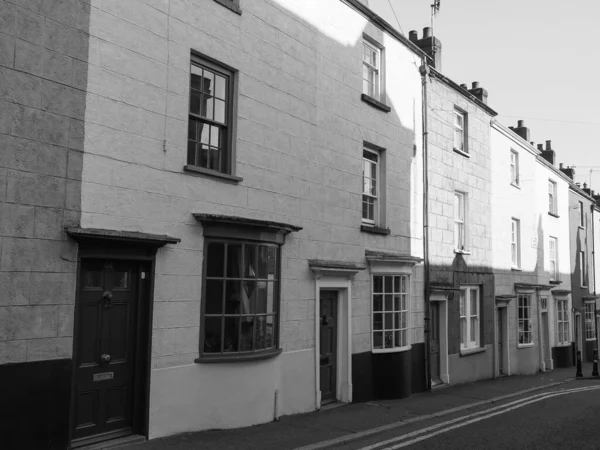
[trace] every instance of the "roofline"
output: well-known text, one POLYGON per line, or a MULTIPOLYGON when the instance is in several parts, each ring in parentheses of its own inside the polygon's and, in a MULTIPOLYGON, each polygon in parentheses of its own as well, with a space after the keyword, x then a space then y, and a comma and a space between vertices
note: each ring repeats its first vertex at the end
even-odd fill
POLYGON ((595 204, 596 204, 596 200, 591 196, 584 192, 582 188, 577 187, 577 186, 572 179, 569 187, 570 189, 571 190, 576 193, 595 204))
POLYGON ((363 15, 371 22, 404 44, 421 57, 430 58, 424 51, 402 34, 375 12, 358 0, 340 0, 341 2, 346 4, 363 15))
POLYGON ((455 90, 464 97, 472 102, 477 106, 485 110, 489 114, 493 117, 497 116, 499 114, 485 103, 480 100, 475 96, 455 82, 450 79, 433 67, 430 66, 430 72, 432 76, 439 79, 455 90))

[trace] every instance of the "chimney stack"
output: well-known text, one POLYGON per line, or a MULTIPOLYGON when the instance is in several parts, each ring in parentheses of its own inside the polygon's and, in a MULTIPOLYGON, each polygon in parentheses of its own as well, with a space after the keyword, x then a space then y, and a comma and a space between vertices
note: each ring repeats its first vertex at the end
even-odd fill
POLYGON ((587 195, 592 196, 593 196, 593 192, 588 186, 586 182, 584 182, 583 185, 583 190, 587 195))
POLYGON ((478 98, 482 103, 487 104, 487 100, 488 94, 487 90, 481 87, 479 82, 476 81, 472 83, 472 88, 468 90, 471 94, 478 98))
POLYGON ((542 150, 541 155, 546 160, 553 165, 555 164, 555 152, 551 147, 551 141, 547 139, 546 143, 546 147, 544 151, 543 146, 544 145, 540 144, 538 145, 538 149, 542 150))
POLYGON ((529 130, 525 125, 524 120, 518 120, 518 124, 517 127, 511 129, 516 133, 516 134, 526 141, 529 141, 530 135, 529 130))
POLYGON ((575 171, 572 167, 566 166, 568 167, 564 168, 562 162, 559 167, 561 171, 571 179, 573 180, 574 179, 575 171))
POLYGON ((429 58, 429 64, 440 72, 442 68, 441 59, 442 44, 440 40, 434 37, 432 33, 432 29, 429 26, 423 29, 423 39, 418 39, 417 31, 411 30, 409 33, 409 40, 417 45, 422 50, 426 53, 429 58))

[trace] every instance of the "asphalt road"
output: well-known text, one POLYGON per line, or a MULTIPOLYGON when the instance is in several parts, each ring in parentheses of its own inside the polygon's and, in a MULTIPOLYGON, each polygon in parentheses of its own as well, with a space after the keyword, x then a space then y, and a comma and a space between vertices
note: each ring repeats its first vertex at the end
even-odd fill
POLYGON ((454 415, 432 420, 382 433, 363 440, 351 442, 335 448, 351 450, 442 449, 557 449, 596 450, 600 449, 600 385, 596 382, 587 382, 579 381, 557 388, 510 400, 483 408, 465 411, 454 415))

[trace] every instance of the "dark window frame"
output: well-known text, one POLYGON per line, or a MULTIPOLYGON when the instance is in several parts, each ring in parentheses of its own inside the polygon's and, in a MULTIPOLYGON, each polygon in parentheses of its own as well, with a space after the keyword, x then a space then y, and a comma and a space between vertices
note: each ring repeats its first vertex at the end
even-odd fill
MULTIPOLYGON (((280 338, 281 294, 281 245, 270 240, 264 241, 249 239, 243 235, 241 239, 235 239, 227 237, 220 237, 206 236, 204 244, 204 257, 202 274, 202 292, 200 320, 199 351, 199 357, 195 362, 200 363, 207 363, 228 362, 263 359, 279 355, 283 351, 279 348, 280 338), (208 259, 208 245, 212 243, 222 243, 226 244, 263 246, 276 248, 277 261, 275 267, 274 294, 277 298, 273 300, 274 306, 273 315, 273 343, 269 348, 244 351, 240 350, 228 352, 224 352, 224 327, 221 328, 221 352, 205 352, 206 295, 208 259)), ((221 314, 214 315, 210 314, 209 317, 221 316, 223 321, 227 316, 226 311, 222 311, 221 314)), ((227 273, 224 273, 222 278, 227 285, 227 273)), ((234 314, 230 317, 241 317, 245 314, 234 314)), ((226 271, 227 263, 225 258, 223 261, 226 271)), ((241 336, 238 336, 238 343, 241 342, 241 336)), ((226 292, 222 292, 225 299, 226 292)), ((256 318, 258 314, 251 314, 256 318)), ((209 280, 215 277, 208 277, 209 280)), ((241 330, 241 320, 239 326, 241 330)))
MULTIPOLYGON (((226 181, 238 183, 243 180, 235 175, 236 160, 237 103, 239 73, 236 69, 198 52, 192 51, 190 62, 188 121, 188 143, 186 147, 186 164, 183 170, 190 173, 220 178, 226 181), (226 105, 225 123, 222 124, 192 112, 192 66, 204 68, 226 78, 227 82, 226 93, 226 105), (196 154, 193 161, 191 160, 189 146, 192 121, 219 127, 225 136, 225 141, 219 146, 222 157, 226 159, 217 170, 207 167, 198 164, 196 154)), ((200 141, 196 134, 196 142, 200 141)))
POLYGON ((468 129, 469 125, 469 121, 468 112, 454 104, 453 113, 453 123, 452 128, 453 132, 452 143, 453 151, 463 156, 470 157, 468 141, 469 136, 468 129), (460 149, 455 146, 455 135, 457 128, 456 129, 455 119, 457 115, 461 115, 463 119, 462 129, 463 145, 463 149, 460 149))

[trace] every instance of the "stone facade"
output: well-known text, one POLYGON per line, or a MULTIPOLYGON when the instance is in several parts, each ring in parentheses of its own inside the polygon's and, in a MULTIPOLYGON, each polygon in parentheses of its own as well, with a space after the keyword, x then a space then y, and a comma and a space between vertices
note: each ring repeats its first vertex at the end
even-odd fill
POLYGON ((569 232, 568 177, 541 156, 541 152, 512 130, 495 121, 492 125, 492 206, 493 265, 495 273, 495 290, 498 297, 512 298, 505 309, 499 308, 495 314, 506 312, 505 342, 509 353, 502 355, 505 363, 504 374, 529 374, 552 369, 556 364, 553 359, 568 360, 573 322, 569 321, 568 344, 558 342, 557 319, 557 301, 567 301, 567 308, 570 312, 571 266, 567 257, 570 251, 569 241, 566 237, 569 232), (518 294, 527 295, 531 302, 532 343, 528 344, 519 344, 518 319, 518 294), (512 259, 512 219, 519 220, 517 259, 516 265, 512 259), (554 212, 549 206, 549 183, 555 183, 554 212), (551 274, 551 258, 557 264, 558 276, 551 274), (515 176, 511 170, 511 160, 514 164, 515 176), (550 245, 557 247, 551 251, 550 245))
POLYGON ((440 338, 446 341, 448 356, 441 354, 441 380, 452 384, 492 377, 494 322, 494 291, 490 208, 492 187, 491 182, 490 118, 496 114, 470 93, 434 71, 428 86, 428 177, 429 247, 431 270, 430 289, 446 292, 445 300, 440 303, 440 316, 446 316, 447 329, 441 328, 440 338), (461 354, 459 288, 467 285, 478 286, 480 295, 480 349, 476 352, 461 354), (457 191, 465 195, 465 250, 455 248, 454 196, 457 191), (466 115, 466 152, 454 151, 454 124, 456 107, 466 115))
MULTIPOLYGON (((380 250, 416 258, 422 257, 422 200, 421 95, 418 69, 419 55, 406 43, 374 26, 353 7, 337 1, 322 7, 285 0, 241 2, 241 15, 214 1, 172 1, 169 7, 163 2, 135 0, 124 2, 92 2, 81 208, 81 223, 84 228, 123 230, 176 236, 182 243, 165 247, 157 252, 154 294, 149 437, 200 429, 244 426, 273 419, 275 397, 280 415, 315 410, 315 339, 317 332, 315 277, 307 262, 329 260, 366 266, 365 250, 380 250), (281 356, 267 361, 250 363, 194 364, 199 354, 204 240, 202 228, 191 213, 215 214, 281 222, 302 227, 302 231, 288 235, 282 247, 280 333, 281 356), (225 180, 182 170, 186 164, 191 52, 196 52, 237 70, 237 131, 234 175, 242 180, 225 180), (363 142, 385 149, 385 221, 380 225, 390 230, 389 236, 361 231, 363 142), (361 100, 362 33, 385 48, 386 104, 393 108, 387 113, 361 100)), ((371 278, 368 268, 358 272, 351 283, 351 354, 371 354, 371 278)), ((411 271, 410 341, 417 355, 404 371, 423 360, 423 310, 421 265, 411 271)))
MULTIPOLYGON (((90 6, 87 2, 62 1, 34 2, 2 0, 0 4, 0 322, 0 378, 10 373, 22 380, 42 367, 57 373, 70 366, 73 344, 73 326, 76 268, 76 246, 65 237, 64 226, 78 224, 80 219, 80 198, 88 49, 88 35, 90 6)), ((30 445, 48 445, 66 440, 63 432, 49 429, 62 425, 65 418, 55 414, 68 404, 70 374, 68 369, 63 379, 50 377, 36 382, 40 388, 55 389, 56 396, 46 396, 36 401, 40 413, 30 418, 30 412, 11 408, 4 421, 4 410, 0 414, 10 442, 16 423, 22 419, 40 430, 30 445)), ((29 404, 34 388, 13 381, 9 383, 16 387, 2 405, 29 404)), ((29 442, 20 440, 20 446, 29 442)))

